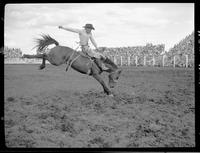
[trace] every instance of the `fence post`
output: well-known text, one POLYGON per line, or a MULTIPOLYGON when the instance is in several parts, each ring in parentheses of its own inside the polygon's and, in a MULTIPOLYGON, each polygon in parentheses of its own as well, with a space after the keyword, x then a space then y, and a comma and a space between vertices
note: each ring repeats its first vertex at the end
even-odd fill
POLYGON ((155 65, 155 57, 153 55, 153 68, 155 65))
POLYGON ((122 60, 122 56, 120 56, 120 61, 122 63, 120 63, 122 67, 123 62, 122 60))
POLYGON ((175 68, 176 64, 176 56, 174 54, 174 63, 173 67, 175 68))
POLYGON ((130 66, 130 55, 128 55, 128 66, 130 66))
POLYGON ((135 57, 135 63, 137 67, 138 65, 138 56, 135 57))
POLYGON ((146 55, 144 55, 144 66, 146 66, 146 55))
POLYGON ((117 65, 116 59, 115 55, 113 60, 116 65, 117 65))
POLYGON ((185 55, 186 59, 186 68, 188 68, 188 55, 185 55))
POLYGON ((163 55, 162 64, 163 62, 163 68, 165 65, 165 63, 164 63, 166 55, 163 55))

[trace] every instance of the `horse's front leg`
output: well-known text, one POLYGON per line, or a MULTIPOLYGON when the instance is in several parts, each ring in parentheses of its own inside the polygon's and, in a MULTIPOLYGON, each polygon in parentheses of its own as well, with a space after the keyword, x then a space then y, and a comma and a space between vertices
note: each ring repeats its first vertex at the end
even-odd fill
POLYGON ((95 74, 92 75, 102 86, 104 90, 104 92, 108 95, 113 96, 111 93, 111 92, 103 80, 100 76, 100 75, 95 73, 95 74))

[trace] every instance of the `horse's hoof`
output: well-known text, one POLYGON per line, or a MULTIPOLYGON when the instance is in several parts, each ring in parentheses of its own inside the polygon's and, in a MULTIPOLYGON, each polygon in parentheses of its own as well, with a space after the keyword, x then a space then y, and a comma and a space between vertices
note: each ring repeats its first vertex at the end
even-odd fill
POLYGON ((41 70, 45 68, 44 64, 43 66, 42 64, 40 67, 39 65, 39 70, 41 70))

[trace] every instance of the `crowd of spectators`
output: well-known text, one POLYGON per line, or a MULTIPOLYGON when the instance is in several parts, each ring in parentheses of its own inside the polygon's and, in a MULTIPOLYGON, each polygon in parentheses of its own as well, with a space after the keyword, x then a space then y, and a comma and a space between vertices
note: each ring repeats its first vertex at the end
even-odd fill
MULTIPOLYGON (((188 66, 193 68, 194 64, 194 31, 193 33, 187 36, 178 43, 173 46, 167 53, 165 50, 165 45, 163 44, 153 45, 152 43, 148 43, 144 46, 123 47, 119 47, 111 48, 104 47, 105 49, 104 54, 107 56, 117 64, 120 65, 135 65, 139 66, 143 66, 145 62, 146 66, 162 66, 163 64, 163 56, 165 56, 165 66, 173 66, 174 64, 174 56, 176 56, 176 65, 177 67, 181 67, 185 66, 186 62, 186 58, 188 57, 188 66)), ((10 58, 18 58, 22 56, 22 51, 18 48, 11 48, 5 47, 4 50, 4 55, 5 59, 10 58)))
POLYGON ((163 51, 164 51, 165 46, 164 44, 158 45, 154 45, 151 43, 149 43, 144 46, 127 47, 111 48, 107 48, 105 52, 106 55, 109 56, 131 56, 136 55, 140 56, 141 54, 141 56, 148 55, 158 55, 163 51))
POLYGON ((146 56, 146 60, 148 61, 154 57, 154 58, 158 56, 163 52, 164 52, 165 46, 164 44, 154 45, 152 43, 148 43, 144 46, 127 47, 111 48, 106 48, 105 53, 103 53, 111 59, 114 60, 115 57, 116 61, 117 64, 128 65, 128 58, 130 58, 130 65, 134 65, 135 63, 136 58, 135 58, 137 55, 137 65, 143 65, 144 61, 144 56, 146 56), (121 64, 121 58, 123 62, 121 64))
POLYGON ((168 66, 169 65, 173 64, 173 60, 171 60, 175 57, 173 56, 176 56, 176 66, 181 67, 185 66, 186 55, 187 57, 188 55, 188 63, 189 67, 193 67, 194 65, 194 32, 191 33, 191 34, 187 36, 178 43, 173 46, 169 51, 169 52, 166 53, 168 61, 167 59, 168 64, 167 62, 168 66))
POLYGON ((175 59, 175 66, 178 67, 185 67, 186 65, 186 58, 188 58, 188 66, 193 68, 194 64, 194 32, 191 32, 193 33, 189 35, 176 44, 171 48, 170 48, 168 52, 165 51, 165 46, 164 44, 154 45, 151 43, 149 43, 144 46, 127 47, 113 48, 106 48, 105 55, 107 56, 114 61, 114 57, 115 59, 117 64, 121 65, 128 65, 128 56, 130 61, 129 65, 136 65, 137 62, 137 66, 143 66, 145 62, 147 67, 148 66, 152 66, 154 63, 154 66, 162 66, 163 64, 163 56, 165 56, 164 59, 164 65, 167 66, 174 66, 174 56, 176 56, 175 59), (146 62, 143 61, 146 60, 146 62))
POLYGON ((12 58, 18 58, 22 56, 22 52, 21 49, 17 48, 14 48, 4 47, 4 57, 5 59, 12 58))

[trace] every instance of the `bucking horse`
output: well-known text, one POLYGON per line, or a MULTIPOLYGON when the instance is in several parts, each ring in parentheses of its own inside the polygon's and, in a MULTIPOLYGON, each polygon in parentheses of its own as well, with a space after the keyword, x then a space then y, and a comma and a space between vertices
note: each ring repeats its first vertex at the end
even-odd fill
POLYGON ((37 51, 41 52, 46 49, 50 45, 55 44, 55 47, 51 48, 47 53, 38 54, 34 55, 23 54, 22 58, 37 58, 42 59, 42 63, 39 67, 40 70, 45 68, 45 60, 49 61, 52 65, 59 66, 63 64, 67 64, 66 72, 70 66, 71 67, 75 70, 81 73, 86 74, 93 77, 102 85, 104 92, 105 93, 110 96, 114 96, 111 92, 110 88, 114 88, 119 78, 122 71, 122 69, 119 69, 115 63, 111 61, 108 57, 101 57, 101 60, 107 69, 106 70, 102 70, 95 62, 95 58, 89 57, 80 52, 77 51, 69 47, 59 45, 59 43, 54 39, 48 35, 42 35, 42 38, 40 38, 36 39, 37 45, 34 47, 37 47, 37 51), (108 81, 109 88, 106 84, 100 75, 104 71, 108 73, 109 83, 108 81))

